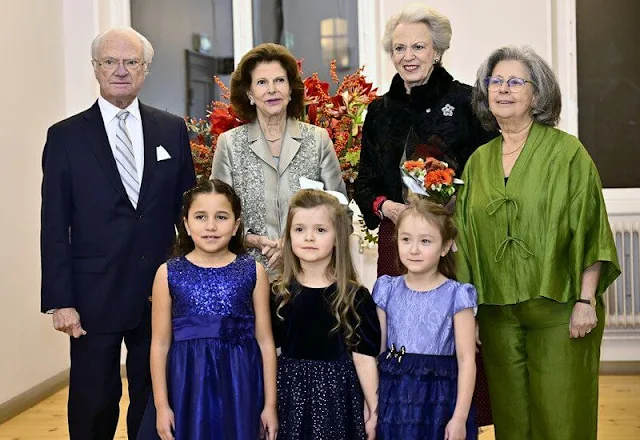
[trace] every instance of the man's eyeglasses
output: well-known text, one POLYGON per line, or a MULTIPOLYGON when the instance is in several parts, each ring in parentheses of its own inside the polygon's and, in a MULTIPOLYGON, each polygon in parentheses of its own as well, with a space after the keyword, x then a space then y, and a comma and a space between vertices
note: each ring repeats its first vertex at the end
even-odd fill
POLYGON ((497 77, 486 77, 485 80, 485 84, 489 91, 497 91, 501 89, 504 82, 506 82, 509 90, 513 93, 517 93, 521 91, 527 83, 531 83, 533 85, 531 81, 516 77, 513 77, 505 81, 503 78, 497 77))
MULTIPOLYGON (((108 58, 101 61, 94 60, 92 61, 106 71, 112 71, 118 68, 120 61, 112 58, 108 58)), ((131 72, 139 70, 145 63, 135 59, 126 59, 122 60, 122 64, 127 71, 131 72)))

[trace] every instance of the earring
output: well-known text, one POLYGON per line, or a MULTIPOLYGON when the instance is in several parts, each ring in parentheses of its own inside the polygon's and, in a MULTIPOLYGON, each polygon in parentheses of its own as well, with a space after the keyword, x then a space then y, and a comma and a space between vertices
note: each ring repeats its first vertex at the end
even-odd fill
POLYGON ((433 61, 433 64, 438 64, 439 60, 439 58, 435 57, 433 61))
POLYGON ((255 103, 253 97, 251 97, 250 95, 249 100, 250 105, 254 105, 255 103))

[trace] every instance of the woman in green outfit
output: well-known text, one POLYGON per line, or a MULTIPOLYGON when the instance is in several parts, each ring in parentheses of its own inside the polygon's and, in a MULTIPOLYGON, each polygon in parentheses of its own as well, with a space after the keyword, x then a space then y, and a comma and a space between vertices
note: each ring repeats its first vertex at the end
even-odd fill
POLYGON ((502 135, 482 146, 470 157, 462 177, 465 183, 458 197, 456 214, 460 235, 457 252, 459 281, 473 283, 478 291, 478 324, 498 440, 596 440, 597 427, 599 355, 604 326, 603 291, 620 273, 597 170, 589 155, 578 139, 555 128, 561 109, 560 90, 552 70, 543 59, 528 48, 504 47, 492 53, 479 69, 473 100, 474 111, 488 130, 500 128, 502 135))

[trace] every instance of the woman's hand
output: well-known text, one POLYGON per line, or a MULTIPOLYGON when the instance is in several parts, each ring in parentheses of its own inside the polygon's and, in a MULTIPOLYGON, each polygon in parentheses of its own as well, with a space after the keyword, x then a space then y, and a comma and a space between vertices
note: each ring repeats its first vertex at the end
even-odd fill
POLYGON ((281 256, 282 246, 282 239, 272 240, 265 236, 253 234, 249 234, 246 239, 249 246, 259 249, 263 256, 264 254, 268 260, 268 267, 271 268, 275 266, 281 256))
POLYGON ((582 338, 597 326, 597 318, 595 308, 587 304, 576 302, 573 308, 570 320, 570 338, 582 338))
POLYGON ((268 267, 271 268, 275 267, 282 253, 282 238, 277 240, 266 240, 265 246, 263 246, 261 250, 262 254, 266 256, 268 260, 268 267))
POLYGON ((390 200, 386 200, 382 205, 381 209, 384 216, 390 219, 396 225, 398 218, 403 211, 407 209, 407 205, 395 202, 390 200))
POLYGON ((158 434, 162 440, 174 440, 175 422, 174 413, 169 406, 157 408, 156 423, 156 427, 158 434))
POLYGON ((265 406, 260 416, 262 425, 262 431, 261 438, 265 438, 267 440, 274 440, 277 438, 278 426, 277 412, 275 407, 269 406, 265 406))
POLYGON ((466 420, 457 417, 453 417, 448 423, 445 429, 445 433, 444 440, 466 440, 466 420))

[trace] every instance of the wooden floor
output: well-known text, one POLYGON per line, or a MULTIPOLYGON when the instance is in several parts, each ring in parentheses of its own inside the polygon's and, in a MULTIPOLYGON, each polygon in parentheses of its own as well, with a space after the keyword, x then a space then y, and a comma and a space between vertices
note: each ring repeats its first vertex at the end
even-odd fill
MULTIPOLYGON (((598 440, 640 440, 640 376, 602 376, 600 383, 600 396, 599 431, 598 440)), ((0 426, 0 440, 60 440, 69 438, 66 422, 66 403, 68 391, 65 389, 11 420, 0 426)), ((124 420, 124 409, 126 405, 127 395, 125 386, 123 390, 123 400, 121 406, 121 417, 115 439, 126 439, 124 420)), ((480 440, 494 440, 493 430, 489 426, 480 436, 480 440)))

